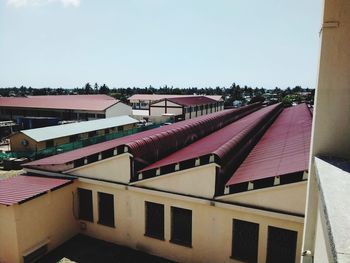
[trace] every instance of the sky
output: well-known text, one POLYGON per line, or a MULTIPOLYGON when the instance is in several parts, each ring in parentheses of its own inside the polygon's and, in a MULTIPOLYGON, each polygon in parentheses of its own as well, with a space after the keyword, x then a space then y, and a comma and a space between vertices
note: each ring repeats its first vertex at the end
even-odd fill
POLYGON ((255 87, 272 88, 276 87, 284 88, 299 85, 305 88, 315 88, 317 76, 320 48, 319 34, 323 8, 322 0, 196 0, 4 0, 0 0, 0 87, 29 86, 36 88, 48 87, 55 88, 69 88, 82 87, 86 82, 102 84, 106 83, 110 88, 119 87, 173 86, 178 88, 229 86, 233 83, 255 87))

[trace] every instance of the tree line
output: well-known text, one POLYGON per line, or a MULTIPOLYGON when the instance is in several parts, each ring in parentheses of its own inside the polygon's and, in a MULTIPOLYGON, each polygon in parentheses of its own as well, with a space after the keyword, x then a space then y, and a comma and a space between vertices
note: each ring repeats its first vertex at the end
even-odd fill
POLYGON ((283 89, 276 87, 273 89, 258 88, 258 87, 253 88, 246 85, 242 86, 233 82, 229 88, 218 86, 214 88, 210 87, 200 88, 196 87, 180 88, 166 85, 156 88, 152 86, 144 87, 110 88, 105 84, 100 85, 97 83, 93 84, 87 83, 81 87, 77 87, 72 89, 54 88, 47 87, 43 88, 35 88, 23 86, 17 87, 5 87, 0 89, 0 96, 25 96, 48 95, 99 94, 106 94, 114 97, 124 102, 127 102, 127 98, 135 94, 166 94, 187 95, 191 95, 195 94, 200 95, 222 95, 225 101, 225 105, 230 106, 232 105, 234 101, 241 101, 244 103, 252 103, 258 101, 263 101, 270 98, 271 99, 282 102, 288 105, 295 101, 300 102, 306 100, 312 103, 314 95, 314 89, 304 88, 300 86, 290 87, 283 89))

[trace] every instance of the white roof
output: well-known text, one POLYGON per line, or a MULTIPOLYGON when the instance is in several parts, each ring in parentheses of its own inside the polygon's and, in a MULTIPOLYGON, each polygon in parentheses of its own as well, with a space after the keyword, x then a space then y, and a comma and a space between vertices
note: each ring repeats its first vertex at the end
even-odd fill
POLYGON ((43 141, 79 134, 88 132, 120 126, 136 123, 139 121, 126 115, 125 116, 121 116, 109 118, 88 121, 82 122, 59 125, 20 131, 24 134, 38 142, 43 141))

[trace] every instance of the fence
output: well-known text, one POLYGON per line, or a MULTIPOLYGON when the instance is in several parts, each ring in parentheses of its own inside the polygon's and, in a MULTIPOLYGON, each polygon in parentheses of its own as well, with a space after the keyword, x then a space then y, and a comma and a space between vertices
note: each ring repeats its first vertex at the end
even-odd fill
POLYGON ((0 160, 11 158, 20 158, 24 157, 28 158, 32 160, 38 159, 70 151, 91 145, 111 140, 115 139, 129 135, 159 127, 159 124, 151 124, 153 125, 144 126, 126 130, 124 131, 97 136, 90 138, 79 140, 69 143, 58 145, 54 147, 50 147, 42 150, 36 151, 18 152, 0 153, 0 160))

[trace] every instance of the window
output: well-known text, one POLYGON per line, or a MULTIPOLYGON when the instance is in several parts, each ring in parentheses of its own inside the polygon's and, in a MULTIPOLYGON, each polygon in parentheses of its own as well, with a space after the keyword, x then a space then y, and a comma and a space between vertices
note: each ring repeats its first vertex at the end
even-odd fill
POLYGON ((54 140, 47 140, 46 143, 46 148, 54 147, 54 140))
POLYGON ((282 262, 287 263, 294 263, 295 261, 296 248, 297 236, 297 232, 295 231, 274 227, 268 226, 268 235, 267 254, 266 263, 282 262))
POLYGON ((108 128, 107 127, 104 131, 105 134, 109 134, 110 133, 110 129, 108 128))
POLYGON ((145 212, 146 212, 145 216, 146 220, 145 225, 145 235, 151 237, 160 239, 164 240, 164 205, 156 203, 150 202, 145 202, 145 212))
POLYGON ((171 210, 172 218, 171 223, 171 239, 170 241, 174 243, 190 247, 192 243, 192 212, 191 210, 174 207, 172 207, 171 210))
POLYGON ((114 196, 111 194, 106 193, 98 192, 99 215, 99 219, 98 223, 104 225, 108 226, 113 227, 115 226, 114 217, 114 196))
POLYGON ((240 220, 235 219, 233 222, 232 246, 232 258, 246 262, 253 263, 257 262, 258 246, 258 242, 259 226, 258 224, 240 220))
POLYGON ((119 132, 124 130, 124 127, 123 126, 119 126, 117 127, 118 131, 119 132))
POLYGON ((79 219, 88 221, 93 222, 93 212, 92 195, 92 191, 90 190, 79 188, 78 188, 79 208, 79 219))
POLYGON ((79 135, 75 134, 77 135, 71 135, 69 138, 69 142, 71 143, 76 141, 79 140, 79 135))
POLYGON ((92 131, 88 133, 88 137, 90 138, 96 136, 97 134, 97 132, 96 131, 92 131))

